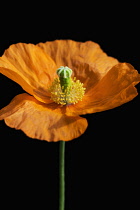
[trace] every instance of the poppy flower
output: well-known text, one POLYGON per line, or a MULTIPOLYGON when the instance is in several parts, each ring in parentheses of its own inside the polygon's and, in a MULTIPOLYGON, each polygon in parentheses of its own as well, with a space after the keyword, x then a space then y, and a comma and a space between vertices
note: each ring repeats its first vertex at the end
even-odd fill
POLYGON ((82 115, 99 112, 117 107, 133 99, 138 94, 135 85, 140 82, 140 76, 131 64, 125 63, 121 63, 116 59, 105 54, 98 44, 91 41, 88 41, 83 43, 70 40, 55 40, 37 44, 37 45, 21 43, 11 45, 0 58, 0 72, 17 83, 27 92, 16 96, 7 106, 0 110, 0 120, 4 119, 6 124, 11 127, 16 129, 20 129, 29 137, 47 141, 50 142, 55 142, 61 140, 68 141, 78 137, 84 133, 88 125, 87 120, 80 115, 82 115))

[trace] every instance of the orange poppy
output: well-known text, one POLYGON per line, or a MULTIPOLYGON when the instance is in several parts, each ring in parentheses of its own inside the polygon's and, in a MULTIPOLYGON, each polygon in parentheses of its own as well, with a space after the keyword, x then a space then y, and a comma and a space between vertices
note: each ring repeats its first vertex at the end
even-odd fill
POLYGON ((91 41, 83 42, 77 42, 70 40, 56 40, 37 44, 37 45, 21 43, 11 45, 0 58, 0 72, 17 83, 27 92, 16 96, 7 106, 0 110, 0 120, 4 119, 6 124, 11 127, 17 129, 21 129, 28 137, 49 141, 60 141, 58 140, 68 141, 78 137, 84 133, 88 124, 86 119, 80 116, 81 115, 98 112, 114 108, 123 104, 133 99, 138 94, 135 85, 140 82, 140 76, 133 66, 127 63, 120 63, 117 59, 108 56, 102 50, 98 44, 91 41), (56 70, 63 66, 72 70, 72 79, 73 85, 68 94, 63 93, 60 89, 60 81, 56 73, 56 70), (64 102, 63 96, 68 98, 64 102))

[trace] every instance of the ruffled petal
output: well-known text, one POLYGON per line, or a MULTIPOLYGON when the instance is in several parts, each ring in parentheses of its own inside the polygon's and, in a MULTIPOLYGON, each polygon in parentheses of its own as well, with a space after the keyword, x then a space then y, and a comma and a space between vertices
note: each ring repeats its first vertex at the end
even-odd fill
POLYGON ((70 67, 73 71, 72 77, 75 77, 81 81, 86 89, 87 92, 96 85, 99 80, 110 70, 110 68, 117 64, 118 64, 118 60, 114 58, 109 56, 107 56, 106 52, 105 54, 97 43, 91 41, 83 42, 78 42, 71 40, 54 40, 56 41, 51 41, 44 43, 39 43, 38 46, 42 48, 46 54, 47 54, 53 59, 58 69, 61 66, 66 66, 70 67))
POLYGON ((127 63, 120 63, 116 65, 101 79, 96 86, 92 88, 89 92, 85 94, 82 101, 74 105, 68 106, 67 107, 65 111, 68 115, 83 115, 83 114, 99 112, 117 107, 133 99, 138 94, 136 89, 134 86, 140 82, 140 74, 135 70, 133 66, 127 63))
POLYGON ((45 52, 47 54, 54 60, 57 66, 58 67, 63 66, 67 66, 71 68, 77 76, 77 77, 81 75, 81 66, 79 69, 79 63, 85 63, 91 66, 95 72, 98 71, 98 72, 101 76, 101 77, 105 75, 109 69, 118 63, 118 60, 114 58, 109 56, 107 56, 106 52, 105 54, 97 43, 91 41, 83 42, 78 42, 71 40, 54 40, 56 41, 51 41, 44 43, 39 43, 38 46, 42 48, 45 52))
POLYGON ((4 119, 6 124, 10 127, 17 129, 21 129, 26 135, 32 138, 43 140, 45 140, 49 142, 55 142, 60 140, 67 141, 71 140, 78 137, 83 134, 87 127, 87 120, 83 118, 78 116, 74 117, 66 116, 59 107, 59 106, 55 104, 51 104, 47 105, 38 101, 33 97, 28 95, 29 94, 24 93, 24 94, 17 95, 11 102, 10 104, 1 110, 0 111, 0 120, 4 119))
POLYGON ((43 102, 48 103, 50 102, 49 94, 47 90, 47 89, 54 78, 56 73, 55 71, 56 69, 55 63, 53 61, 41 48, 32 44, 29 44, 19 43, 17 44, 11 45, 5 52, 3 56, 0 59, 0 73, 1 73, 8 77, 19 84, 24 90, 35 97, 39 100, 43 102))

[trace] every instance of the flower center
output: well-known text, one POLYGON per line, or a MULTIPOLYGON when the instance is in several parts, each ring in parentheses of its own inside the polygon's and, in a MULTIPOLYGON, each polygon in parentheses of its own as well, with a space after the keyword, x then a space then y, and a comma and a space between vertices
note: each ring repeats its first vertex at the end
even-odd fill
POLYGON ((55 103, 63 105, 79 103, 77 102, 82 101, 82 99, 85 93, 85 89, 87 89, 83 87, 83 83, 82 83, 78 80, 75 79, 77 78, 72 79, 71 77, 72 73, 72 70, 66 66, 66 67, 61 66, 58 70, 57 68, 57 75, 60 77, 53 80, 52 85, 51 85, 49 89, 49 90, 51 94, 51 98, 55 103))

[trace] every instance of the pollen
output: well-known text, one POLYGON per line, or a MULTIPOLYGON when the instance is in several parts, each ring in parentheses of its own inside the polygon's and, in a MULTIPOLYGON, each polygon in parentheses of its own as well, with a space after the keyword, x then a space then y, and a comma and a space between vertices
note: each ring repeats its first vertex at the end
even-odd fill
POLYGON ((85 89, 87 89, 83 87, 83 83, 81 83, 78 79, 77 81, 75 77, 74 80, 70 79, 70 85, 66 88, 63 87, 65 86, 61 86, 59 77, 58 79, 57 77, 52 83, 52 84, 49 89, 49 91, 51 94, 51 98, 55 103, 63 105, 74 104, 79 103, 77 102, 82 101, 82 99, 85 93, 85 89))

